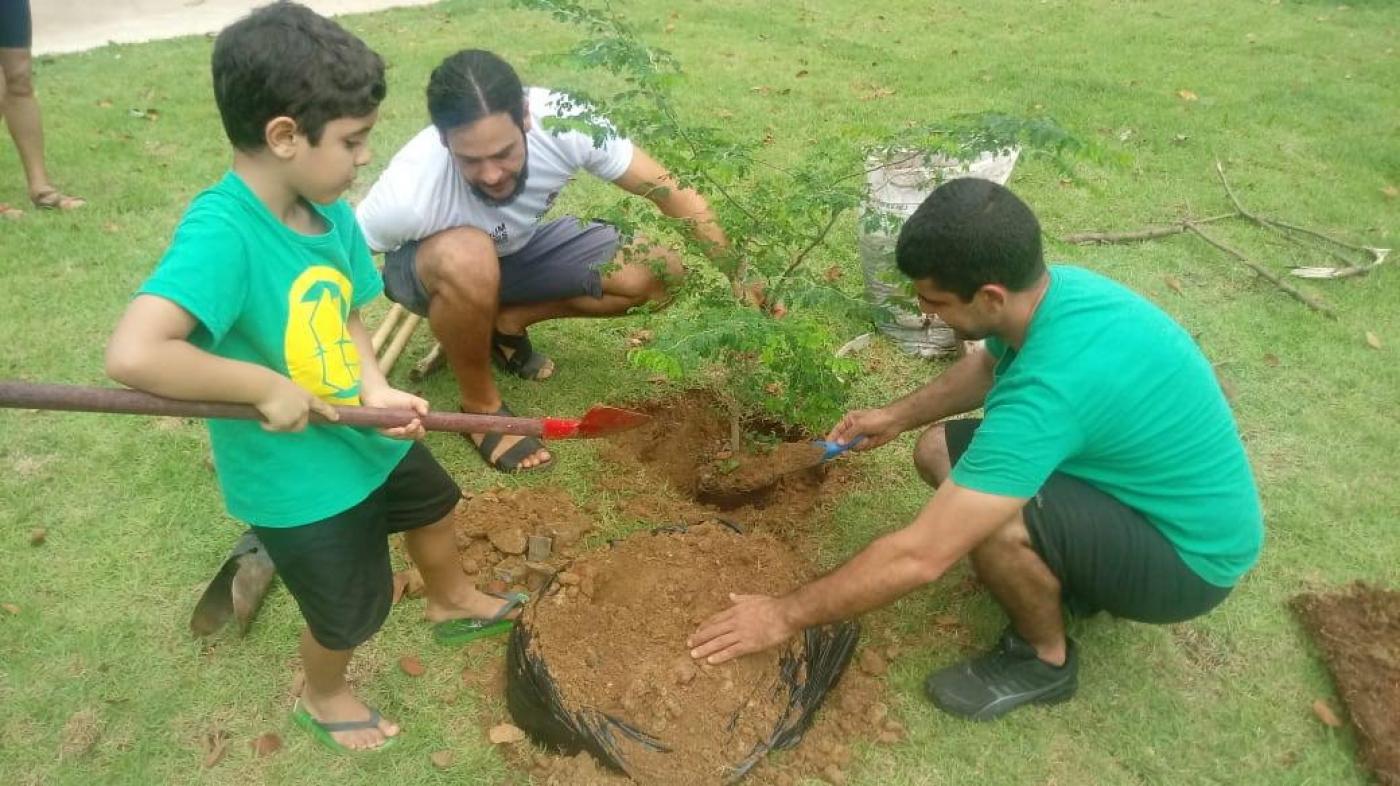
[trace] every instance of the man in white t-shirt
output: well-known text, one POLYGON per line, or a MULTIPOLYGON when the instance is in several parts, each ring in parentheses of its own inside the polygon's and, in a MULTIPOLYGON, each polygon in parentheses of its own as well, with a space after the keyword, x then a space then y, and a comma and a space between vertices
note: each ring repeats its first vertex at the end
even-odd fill
MULTIPOLYGON (((576 131, 551 132, 542 121, 571 114, 567 96, 537 88, 525 89, 509 64, 490 52, 466 49, 445 59, 432 73, 427 92, 431 124, 397 153, 356 211, 368 244, 385 254, 385 294, 409 310, 427 317, 458 380, 463 411, 508 414, 490 373, 491 364, 523 378, 541 380, 553 374, 553 362, 532 347, 526 329, 539 321, 562 317, 619 315, 647 303, 664 303, 684 273, 678 253, 640 238, 625 239, 611 225, 565 217, 544 224, 540 221, 575 174, 584 170, 629 192, 647 197, 667 216, 686 220, 711 256, 719 256, 729 246, 706 200, 695 190, 676 188, 671 174, 629 140, 615 136, 596 145, 590 135, 576 131)), ((553 458, 541 442, 533 437, 476 434, 469 437, 485 461, 500 471, 529 470, 547 465, 553 458)))

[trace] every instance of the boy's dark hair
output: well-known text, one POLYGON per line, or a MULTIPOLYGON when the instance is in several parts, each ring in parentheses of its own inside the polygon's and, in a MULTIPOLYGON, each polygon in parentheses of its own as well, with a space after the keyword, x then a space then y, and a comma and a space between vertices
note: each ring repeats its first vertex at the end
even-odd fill
POLYGON ((445 136, 452 129, 470 125, 487 116, 502 112, 508 113, 515 124, 523 129, 525 116, 524 89, 518 76, 511 66, 492 52, 477 49, 461 50, 445 59, 432 72, 427 89, 428 110, 434 126, 445 136))
POLYGON ((212 56, 212 70, 215 99, 229 140, 238 150, 255 151, 265 146, 265 124, 279 116, 291 117, 313 145, 318 144, 327 123, 339 118, 367 116, 378 107, 386 92, 383 60, 362 41, 335 23, 294 2, 277 2, 258 9, 224 29, 216 39, 212 56))
POLYGON ((931 279, 938 288, 953 293, 967 303, 982 286, 995 283, 1020 292, 1036 282, 1045 271, 1039 223, 1028 206, 1006 188, 981 178, 958 178, 941 184, 924 201, 903 226, 896 245, 896 263, 903 274, 914 280, 931 279))

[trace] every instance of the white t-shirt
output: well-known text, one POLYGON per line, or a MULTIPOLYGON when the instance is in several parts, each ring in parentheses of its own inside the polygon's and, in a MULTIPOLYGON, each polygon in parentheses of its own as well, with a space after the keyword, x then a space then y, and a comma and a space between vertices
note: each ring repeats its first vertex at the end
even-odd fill
POLYGON ((459 172, 437 129, 431 125, 411 139, 393 158, 357 209, 357 219, 370 246, 377 252, 392 251, 408 241, 419 240, 450 228, 475 227, 492 235, 499 256, 510 254, 522 249, 563 188, 580 169, 607 181, 617 180, 630 165, 634 147, 629 140, 613 136, 597 147, 589 135, 574 130, 554 134, 544 128, 543 119, 577 113, 561 111, 559 104, 567 96, 539 88, 529 88, 526 99, 532 122, 527 133, 528 175, 523 189, 508 205, 490 205, 479 198, 459 172))

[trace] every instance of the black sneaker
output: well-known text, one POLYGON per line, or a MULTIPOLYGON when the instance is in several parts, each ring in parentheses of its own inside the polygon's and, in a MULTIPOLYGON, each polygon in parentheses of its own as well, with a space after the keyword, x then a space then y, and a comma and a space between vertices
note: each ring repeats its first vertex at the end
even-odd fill
POLYGON ((1034 648, 1008 628, 994 650, 973 659, 930 674, 925 683, 925 693, 937 707, 951 714, 977 721, 993 720, 1027 703, 1054 704, 1073 697, 1077 687, 1077 654, 1074 641, 1067 639, 1067 656, 1064 665, 1057 667, 1039 659, 1034 648))

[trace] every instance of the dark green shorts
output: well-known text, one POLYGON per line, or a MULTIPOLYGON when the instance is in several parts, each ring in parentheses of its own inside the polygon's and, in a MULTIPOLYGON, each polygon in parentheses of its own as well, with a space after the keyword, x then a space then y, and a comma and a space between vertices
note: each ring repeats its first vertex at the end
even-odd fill
POLYGON ((282 580, 297 603, 314 638, 328 650, 352 649, 372 637, 387 617, 391 607, 393 577, 388 539, 391 534, 430 525, 450 514, 462 497, 459 487, 423 444, 415 442, 382 484, 363 501, 342 512, 315 522, 293 527, 253 527, 282 580))
MULTIPOLYGON (((1076 616, 1089 616, 1102 610, 1121 618, 1150 623, 1175 623, 1202 615, 1223 601, 1232 588, 1215 586, 1201 578, 1182 561, 1174 546, 1140 513, 1085 481, 1057 472, 1052 474, 1033 499, 1028 502, 1022 512, 1034 548, 1061 583, 1063 606, 1076 616)), ((949 459, 954 465, 969 445, 981 419, 950 420, 943 423, 949 459)))

